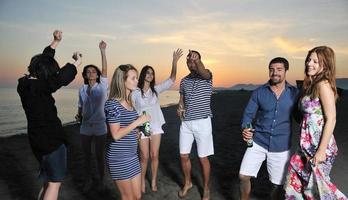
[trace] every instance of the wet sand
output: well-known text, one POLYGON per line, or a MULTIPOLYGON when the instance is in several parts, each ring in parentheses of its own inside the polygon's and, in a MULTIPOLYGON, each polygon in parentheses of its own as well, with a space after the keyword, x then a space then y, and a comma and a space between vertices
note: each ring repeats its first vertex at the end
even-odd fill
MULTIPOLYGON (((210 157, 212 170, 211 177, 211 199, 238 199, 238 173, 241 160, 246 147, 241 138, 240 129, 240 122, 243 110, 250 96, 250 92, 242 91, 230 91, 226 92, 218 92, 212 96, 213 128, 215 155, 210 157)), ((0 199, 35 199, 41 186, 37 176, 38 164, 31 151, 26 135, 18 135, 0 139, 0 199)), ((183 176, 181 172, 178 145, 178 137, 180 121, 176 115, 176 105, 162 109, 167 123, 164 127, 165 134, 162 138, 158 179, 158 192, 151 192, 148 179, 146 187, 146 192, 141 199, 147 200, 154 199, 164 199, 168 200, 179 199, 177 193, 183 182, 183 176)), ((84 177, 83 156, 78 133, 79 129, 78 124, 65 126, 66 133, 69 137, 68 162, 69 173, 61 188, 59 200, 78 199, 120 199, 119 195, 107 173, 105 183, 107 188, 102 193, 94 188, 86 192, 82 191, 84 177)), ((348 129, 348 94, 346 90, 337 105, 337 122, 335 134, 339 149, 339 153, 331 173, 332 180, 343 193, 348 194, 348 186, 345 184, 348 180, 348 129)), ((266 169, 263 165, 256 179, 252 179, 252 199, 269 199, 270 185, 266 169)), ((202 181, 199 163, 194 147, 191 154, 193 187, 185 199, 200 199, 202 191, 202 181)), ((298 129, 298 124, 294 124, 293 147, 296 148, 298 129)))

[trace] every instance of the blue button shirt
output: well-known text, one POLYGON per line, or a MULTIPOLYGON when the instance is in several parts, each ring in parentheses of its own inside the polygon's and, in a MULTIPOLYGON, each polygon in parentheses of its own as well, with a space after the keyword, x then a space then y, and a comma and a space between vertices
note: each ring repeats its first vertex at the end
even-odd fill
POLYGON ((271 89, 269 82, 254 90, 248 103, 244 111, 242 125, 243 128, 248 123, 253 122, 255 130, 253 141, 270 152, 281 152, 290 149, 291 141, 292 126, 291 124, 292 120, 291 115, 296 107, 299 94, 298 89, 286 82, 286 85, 284 90, 278 99, 277 98, 275 93, 271 89))

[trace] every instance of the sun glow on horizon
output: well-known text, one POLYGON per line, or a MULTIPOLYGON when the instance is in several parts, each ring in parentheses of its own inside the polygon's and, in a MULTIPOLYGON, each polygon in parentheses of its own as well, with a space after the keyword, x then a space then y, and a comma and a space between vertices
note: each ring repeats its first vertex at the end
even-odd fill
POLYGON ((184 49, 184 54, 179 63, 176 87, 182 77, 188 74, 185 59, 189 49, 198 50, 202 55, 203 64, 213 72, 213 81, 214 87, 228 87, 240 83, 250 83, 259 84, 268 80, 268 62, 273 58, 279 56, 287 58, 291 64, 287 79, 291 82, 303 78, 303 68, 304 58, 308 50, 318 45, 327 45, 335 49, 337 62, 337 77, 348 77, 348 37, 348 21, 343 19, 348 19, 348 2, 344 0, 338 0, 331 3, 328 8, 326 0, 318 0, 315 5, 298 0, 286 0, 282 2, 271 0, 266 2, 248 1, 232 1, 224 0, 213 2, 208 0, 196 1, 188 1, 184 4, 154 0, 146 2, 138 2, 136 7, 134 2, 112 1, 106 1, 102 4, 94 1, 79 2, 62 0, 56 9, 52 9, 53 2, 49 1, 39 2, 26 2, 15 0, 0 2, 0 29, 1 33, 0 42, 0 87, 7 86, 16 86, 18 77, 24 74, 32 56, 42 51, 44 47, 50 43, 53 30, 57 28, 63 30, 63 40, 57 50, 56 57, 61 67, 67 62, 71 62, 71 53, 77 50, 83 52, 83 64, 73 85, 82 84, 81 72, 83 65, 92 64, 100 66, 100 54, 97 45, 100 40, 105 40, 107 44, 108 73, 110 78, 115 68, 119 65, 125 63, 134 64, 139 71, 143 65, 152 65, 156 71, 156 78, 159 82, 169 77, 170 72, 172 53, 175 49, 180 48, 184 49))

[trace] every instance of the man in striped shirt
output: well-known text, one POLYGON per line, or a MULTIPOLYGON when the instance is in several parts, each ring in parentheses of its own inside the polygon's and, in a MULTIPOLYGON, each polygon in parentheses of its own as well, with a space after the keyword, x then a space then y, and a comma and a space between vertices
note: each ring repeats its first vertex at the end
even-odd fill
POLYGON ((187 56, 187 66, 191 73, 182 79, 180 85, 180 97, 179 106, 177 112, 182 121, 180 129, 180 136, 179 143, 181 162, 184 178, 184 186, 178 193, 179 197, 185 197, 190 189, 192 188, 191 171, 191 163, 189 157, 191 151, 192 143, 196 140, 198 155, 202 169, 204 190, 202 200, 209 200, 209 190, 210 164, 208 156, 214 154, 211 119, 212 115, 210 105, 212 90, 212 74, 207 68, 206 70, 203 63, 202 63, 200 54, 196 51, 190 50, 187 56))

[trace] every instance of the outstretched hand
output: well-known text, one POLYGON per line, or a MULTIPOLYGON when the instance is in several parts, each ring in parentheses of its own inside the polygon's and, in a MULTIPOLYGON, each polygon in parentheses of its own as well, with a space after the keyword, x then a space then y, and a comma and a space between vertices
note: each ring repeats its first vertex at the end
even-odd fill
POLYGON ((105 50, 107 46, 106 42, 105 42, 102 40, 99 44, 100 51, 101 50, 105 50))
POLYGON ((180 58, 183 54, 183 50, 179 48, 177 50, 173 52, 173 62, 177 63, 180 58))
POLYGON ((62 38, 62 31, 59 30, 55 30, 53 33, 54 41, 60 42, 62 38))

